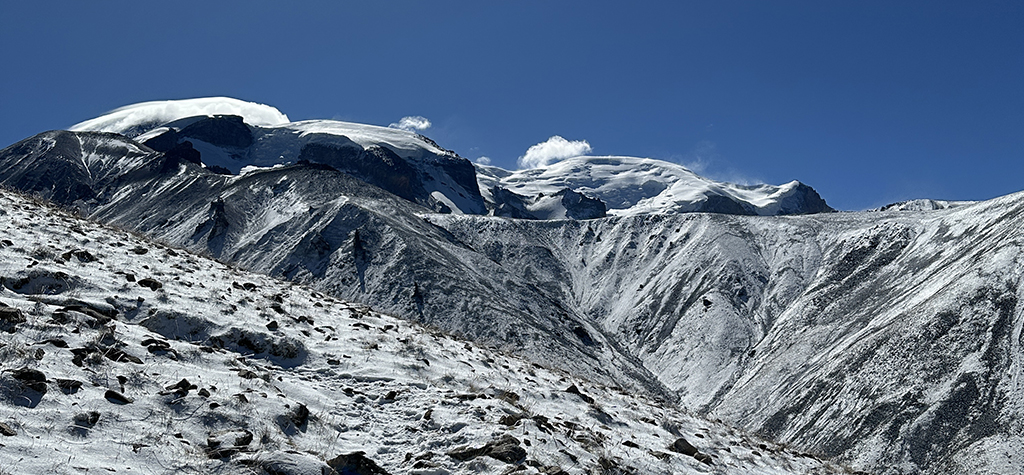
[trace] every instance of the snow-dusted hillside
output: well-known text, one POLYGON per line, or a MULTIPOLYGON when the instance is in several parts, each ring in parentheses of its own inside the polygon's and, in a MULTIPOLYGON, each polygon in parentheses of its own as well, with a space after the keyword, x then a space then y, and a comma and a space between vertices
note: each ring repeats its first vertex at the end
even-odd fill
POLYGON ((583 156, 563 160, 545 167, 511 172, 495 167, 477 165, 480 188, 488 200, 494 202, 493 190, 495 186, 529 198, 549 196, 567 188, 604 202, 610 215, 625 216, 654 213, 708 212, 747 215, 776 215, 818 213, 832 211, 812 188, 795 181, 779 186, 763 185, 745 186, 715 181, 699 176, 682 166, 673 163, 647 158, 583 156))
POLYGON ((225 473, 277 475, 494 473, 557 474, 624 473, 650 474, 715 473, 738 474, 843 473, 838 467, 624 390, 603 386, 353 304, 333 299, 312 289, 254 274, 47 208, 33 201, 0 189, 0 330, 6 332, 0 348, 0 470, 4 473, 225 473))
POLYGON ((824 214, 804 217, 744 217, 704 214, 677 216, 647 215, 531 226, 496 219, 435 217, 431 220, 504 267, 532 275, 550 275, 548 292, 569 308, 587 316, 680 397, 682 404, 799 447, 812 448, 866 470, 887 473, 1013 473, 1024 463, 1022 429, 1024 393, 1018 383, 1024 367, 1021 252, 1024 248, 1024 193, 946 210, 824 214))

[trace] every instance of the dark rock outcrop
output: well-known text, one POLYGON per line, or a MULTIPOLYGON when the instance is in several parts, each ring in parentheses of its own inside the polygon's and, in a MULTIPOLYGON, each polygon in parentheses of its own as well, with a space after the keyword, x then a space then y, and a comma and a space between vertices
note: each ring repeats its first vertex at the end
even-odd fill
POLYGON ((364 452, 359 451, 347 454, 340 455, 328 461, 327 464, 339 475, 390 475, 389 472, 382 468, 366 456, 364 452))
POLYGON ((607 212, 607 208, 604 202, 599 199, 588 197, 580 193, 567 188, 558 193, 562 195, 561 203, 566 208, 566 216, 569 218, 579 220, 605 218, 607 212))
POLYGON ((235 148, 247 148, 253 144, 254 139, 251 128, 244 122, 242 117, 234 115, 215 115, 193 122, 179 131, 178 136, 193 138, 217 146, 235 148))

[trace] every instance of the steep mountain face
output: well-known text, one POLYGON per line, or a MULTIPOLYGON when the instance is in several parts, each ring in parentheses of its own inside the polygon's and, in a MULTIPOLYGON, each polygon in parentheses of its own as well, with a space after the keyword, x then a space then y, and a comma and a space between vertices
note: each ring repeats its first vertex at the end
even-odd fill
POLYGON ((63 131, 50 131, 20 142, 3 150, 4 160, 0 160, 0 175, 6 185, 27 192, 33 193, 55 202, 69 204, 78 201, 98 201, 105 190, 114 187, 116 182, 123 177, 135 174, 142 166, 165 160, 160 154, 118 134, 108 133, 75 133, 63 131))
MULTIPOLYGON (((498 344, 604 383, 676 396, 683 407, 757 431, 770 438, 878 473, 1005 473, 1024 463, 1021 415, 1022 314, 1019 295, 1024 195, 928 211, 907 207, 889 211, 776 216, 830 210, 810 188, 796 182, 778 187, 742 187, 709 181, 665 162, 619 157, 580 157, 544 169, 515 172, 480 166, 476 178, 491 213, 520 219, 430 212, 455 194, 431 201, 420 198, 430 179, 409 180, 410 187, 380 181, 417 176, 438 153, 416 155, 424 140, 402 131, 320 121, 250 126, 243 113, 241 124, 253 134, 249 143, 237 117, 207 116, 158 121, 135 137, 165 152, 138 145, 142 158, 119 151, 103 164, 128 160, 130 172, 94 182, 43 135, 0 152, 3 183, 35 191, 58 189, 21 178, 52 162, 74 164, 63 183, 83 183, 95 192, 78 207, 91 217, 141 231, 164 240, 451 331, 498 344), (285 156, 296 164, 215 174, 210 162, 219 152, 225 163, 271 164, 285 156), (369 158, 374 143, 395 154, 369 158)), ((68 205, 72 195, 43 194, 68 205)), ((430 174, 454 182, 457 171, 430 174)), ((97 135, 69 134, 80 141, 97 135)))
POLYGON ((433 220, 476 249, 492 250, 488 256, 506 268, 543 269, 563 277, 548 291, 598 323, 680 397, 682 405, 736 423, 786 443, 809 448, 879 473, 1006 473, 1020 465, 1022 392, 1017 383, 1022 370, 1021 256, 1024 194, 935 213, 848 213, 781 219, 734 217, 710 214, 626 217, 579 223, 527 227, 507 221, 439 217, 433 220), (525 249, 546 248, 556 259, 538 260, 525 249))

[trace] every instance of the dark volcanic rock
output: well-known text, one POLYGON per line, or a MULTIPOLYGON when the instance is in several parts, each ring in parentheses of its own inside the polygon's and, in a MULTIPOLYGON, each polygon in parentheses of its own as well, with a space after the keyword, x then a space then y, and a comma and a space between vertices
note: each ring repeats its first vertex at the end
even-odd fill
POLYGON ((196 164, 201 164, 201 153, 193 147, 192 142, 184 141, 173 146, 165 152, 165 156, 168 160, 168 164, 172 160, 189 162, 196 164))
POLYGON ((204 142, 223 147, 240 148, 246 148, 253 144, 253 134, 249 126, 245 124, 242 117, 233 115, 216 115, 192 123, 181 130, 178 134, 182 137, 190 137, 204 142))
POLYGON ((161 133, 146 140, 142 143, 156 151, 161 152, 166 152, 170 150, 178 144, 178 135, 175 129, 169 128, 161 133))

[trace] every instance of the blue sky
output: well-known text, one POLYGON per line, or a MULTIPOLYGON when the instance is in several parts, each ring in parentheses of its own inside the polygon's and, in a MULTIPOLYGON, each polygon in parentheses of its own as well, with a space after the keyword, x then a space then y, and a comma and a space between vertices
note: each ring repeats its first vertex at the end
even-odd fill
POLYGON ((0 2, 0 148, 44 130, 62 128, 120 106, 141 101, 221 95, 274 105, 294 119, 329 118, 384 125, 412 115, 426 116, 433 125, 423 133, 471 160, 486 155, 496 165, 511 169, 530 146, 556 135, 590 143, 594 154, 645 156, 680 162, 712 178, 778 184, 797 179, 815 187, 832 206, 853 211, 908 198, 985 199, 1024 189, 1024 2, 721 1, 611 2, 526 1, 520 2, 280 2, 258 1, 192 2, 0 2))

